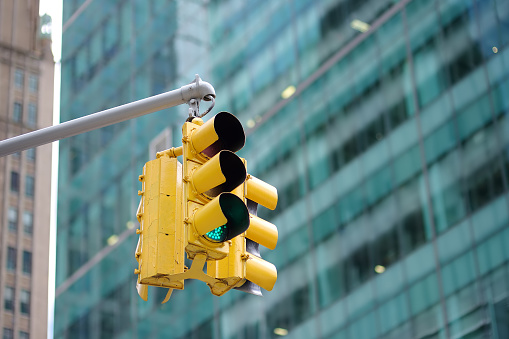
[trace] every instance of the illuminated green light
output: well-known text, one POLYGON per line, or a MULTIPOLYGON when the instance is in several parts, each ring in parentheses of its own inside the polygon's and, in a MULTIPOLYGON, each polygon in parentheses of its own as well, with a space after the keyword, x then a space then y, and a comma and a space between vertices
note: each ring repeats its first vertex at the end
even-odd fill
POLYGON ((226 240, 227 233, 227 229, 226 225, 223 225, 205 234, 205 238, 206 237, 210 240, 216 242, 222 242, 225 240, 226 240))

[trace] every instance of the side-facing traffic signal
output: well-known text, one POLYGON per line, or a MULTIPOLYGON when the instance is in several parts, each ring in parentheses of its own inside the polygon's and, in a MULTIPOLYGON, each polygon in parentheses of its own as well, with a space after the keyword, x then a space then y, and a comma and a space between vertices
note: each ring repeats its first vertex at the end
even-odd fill
POLYGON ((166 277, 184 272, 184 244, 182 240, 184 236, 184 229, 182 223, 182 166, 176 159, 165 156, 146 163, 143 169, 143 174, 138 177, 142 184, 142 189, 139 193, 141 199, 137 213, 137 218, 141 226, 137 231, 139 239, 135 255, 138 262, 138 267, 135 271, 138 276, 137 286, 139 294, 143 299, 147 301, 147 285, 181 289, 185 288, 183 279, 171 281, 166 277))
POLYGON ((250 216, 250 225, 246 232, 232 240, 229 255, 225 258, 221 260, 213 262, 208 262, 207 273, 213 277, 220 279, 228 278, 237 281, 235 288, 245 292, 257 295, 262 295, 260 287, 270 291, 273 287, 277 279, 277 271, 274 265, 262 259, 259 250, 259 244, 271 249, 276 247, 278 236, 278 232, 276 226, 269 222, 262 219, 257 216, 257 206, 260 204, 271 209, 275 209, 277 202, 277 190, 272 186, 248 174, 245 183, 234 191, 238 196, 242 197, 247 206, 250 216))
POLYGON ((270 291, 273 287, 277 279, 277 268, 272 264, 260 258, 259 244, 272 250, 276 247, 278 236, 277 227, 271 223, 258 217, 257 212, 258 204, 263 206, 272 210, 276 209, 278 197, 276 188, 260 180, 253 176, 248 175, 246 182, 245 198, 248 209, 250 213, 250 226, 246 234, 246 251, 248 259, 246 261, 246 282, 237 289, 257 295, 261 295, 260 287, 270 291))

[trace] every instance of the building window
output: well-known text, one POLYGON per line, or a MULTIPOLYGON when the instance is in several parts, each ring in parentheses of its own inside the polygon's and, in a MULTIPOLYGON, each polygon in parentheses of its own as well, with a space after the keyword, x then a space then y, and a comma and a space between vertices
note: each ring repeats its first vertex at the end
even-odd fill
POLYGON ((27 251, 23 251, 23 263, 22 270, 23 268, 23 273, 30 275, 31 274, 32 262, 32 253, 27 251))
POLYGON ((4 328, 3 331, 3 339, 13 339, 13 330, 8 328, 4 328))
POLYGON ((19 333, 19 339, 29 339, 29 333, 21 331, 19 333))
POLYGON ((7 253, 7 269, 12 271, 16 270, 17 253, 15 248, 9 247, 8 246, 7 253))
POLYGON ((29 175, 26 176, 25 189, 25 195, 28 197, 33 197, 34 195, 34 177, 29 175))
POLYGON ((26 314, 26 315, 30 314, 30 292, 26 290, 22 290, 20 296, 20 310, 22 314, 26 314))
POLYGON ((22 103, 18 102, 16 102, 14 103, 13 114, 13 121, 19 123, 22 121, 22 112, 23 108, 22 107, 22 103))
POLYGON ((33 215, 31 212, 27 211, 26 210, 23 214, 23 220, 24 232, 27 234, 32 234, 33 230, 33 215))
POLYGON ((36 154, 35 149, 36 148, 30 148, 32 149, 28 149, 26 155, 27 160, 32 161, 32 162, 35 161, 36 154))
POLYGON ((34 127, 36 126, 37 118, 37 108, 36 104, 32 103, 29 103, 28 110, 28 119, 27 123, 30 127, 34 127))
POLYGON ((37 93, 38 89, 38 76, 34 75, 30 75, 29 78, 29 91, 33 93, 37 93))
POLYGON ((10 185, 12 193, 13 192, 19 192, 19 175, 17 172, 13 171, 11 171, 11 181, 10 185))
POLYGON ((17 208, 13 207, 9 207, 8 216, 8 225, 9 231, 16 232, 17 228, 18 218, 18 212, 17 208))
POLYGON ((14 294, 15 292, 13 287, 6 286, 4 292, 4 308, 6 311, 10 311, 14 312, 14 294))
POLYGON ((24 74, 23 70, 19 69, 16 69, 15 72, 15 87, 21 89, 23 88, 24 84, 24 74))

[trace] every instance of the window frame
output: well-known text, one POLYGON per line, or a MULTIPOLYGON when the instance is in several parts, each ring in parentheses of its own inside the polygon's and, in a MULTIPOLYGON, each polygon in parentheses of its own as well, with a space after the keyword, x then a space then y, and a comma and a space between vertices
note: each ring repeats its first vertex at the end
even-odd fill
POLYGON ((15 101, 13 105, 13 110, 12 117, 13 121, 17 123, 21 123, 23 119, 23 103, 18 101, 15 101))
POLYGON ((23 214, 23 223, 24 233, 27 234, 32 235, 33 233, 34 220, 33 216, 33 212, 29 211, 24 211, 23 214))
POLYGON ((25 196, 31 198, 33 198, 35 195, 35 180, 34 176, 30 175, 26 175, 25 182, 25 196))
POLYGON ((9 246, 7 249, 7 264, 6 266, 8 271, 16 271, 17 265, 17 252, 16 248, 12 247, 9 246))
POLYGON ((19 173, 15 171, 11 171, 10 186, 10 191, 12 192, 19 193, 20 187, 20 180, 19 173))
POLYGON ((20 292, 20 300, 19 298, 20 306, 20 313, 24 315, 29 315, 30 313, 30 304, 31 298, 30 291, 28 290, 22 289, 20 292))
POLYGON ((32 93, 37 93, 38 91, 38 86, 39 78, 38 76, 34 74, 30 74, 29 77, 29 91, 32 93))
POLYGON ((37 123, 37 104, 33 102, 30 102, 28 105, 27 124, 28 126, 32 127, 36 127, 37 123))
POLYGON ((16 232, 19 219, 19 212, 17 207, 11 206, 10 206, 8 210, 8 225, 9 231, 14 232, 16 232))
POLYGON ((15 307, 15 288, 11 286, 5 286, 4 291, 4 310, 9 311, 14 313, 15 307), (6 298, 9 296, 11 298, 6 298))
POLYGON ((24 71, 21 69, 16 68, 14 74, 14 81, 15 87, 19 89, 23 89, 24 85, 24 71))
POLYGON ((22 272, 27 275, 31 275, 32 271, 32 253, 28 251, 24 250, 23 252, 22 263, 22 272))

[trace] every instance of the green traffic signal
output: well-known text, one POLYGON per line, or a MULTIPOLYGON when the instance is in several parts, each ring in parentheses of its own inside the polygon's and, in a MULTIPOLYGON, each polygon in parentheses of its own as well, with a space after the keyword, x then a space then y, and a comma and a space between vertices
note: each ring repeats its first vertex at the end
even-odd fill
POLYGON ((213 241, 214 242, 222 242, 226 240, 227 234, 227 229, 226 225, 223 225, 205 234, 205 237, 209 240, 213 241))

